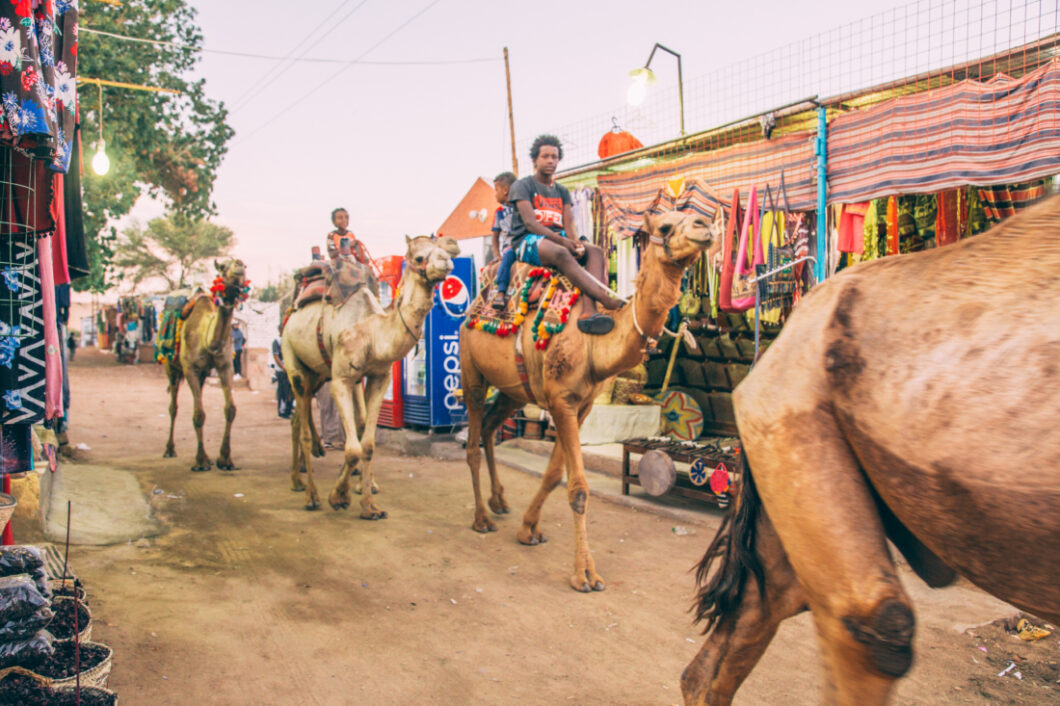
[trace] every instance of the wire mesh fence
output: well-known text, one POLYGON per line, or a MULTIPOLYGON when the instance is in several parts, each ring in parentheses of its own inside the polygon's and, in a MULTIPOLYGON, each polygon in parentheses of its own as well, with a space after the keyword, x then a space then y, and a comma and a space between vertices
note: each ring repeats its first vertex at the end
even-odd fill
MULTIPOLYGON (((1054 0, 918 0, 791 43, 690 79, 684 87, 685 140, 680 140, 681 109, 678 86, 654 85, 640 106, 621 105, 552 129, 565 143, 564 168, 568 170, 599 161, 598 145, 615 122, 645 145, 673 144, 655 153, 655 158, 686 153, 690 148, 715 149, 763 137, 758 115, 785 110, 774 129, 775 135, 812 127, 812 119, 791 110, 811 99, 839 110, 861 109, 898 96, 924 91, 967 79, 986 80, 1002 72, 1015 79, 1056 57, 1060 33, 1060 4, 1054 0), (697 136, 748 117, 748 124, 702 141, 697 136)), ((526 154, 534 135, 525 135, 516 142, 520 157, 526 154)), ((652 65, 670 58, 658 55, 652 65)))

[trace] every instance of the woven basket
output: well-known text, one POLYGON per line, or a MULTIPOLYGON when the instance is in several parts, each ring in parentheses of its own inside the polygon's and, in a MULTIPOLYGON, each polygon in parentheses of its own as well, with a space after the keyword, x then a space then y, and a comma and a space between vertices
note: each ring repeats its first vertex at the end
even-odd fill
POLYGON ((0 532, 5 529, 12 516, 17 505, 17 501, 12 495, 5 493, 0 493, 0 532))
POLYGON ((644 383, 640 381, 623 378, 616 378, 615 385, 612 397, 613 404, 627 404, 629 400, 629 395, 639 393, 644 389, 644 383))
MULTIPOLYGON (((63 585, 63 581, 59 579, 49 579, 48 584, 56 598, 62 597, 71 598, 73 596, 61 596, 57 593, 63 585)), ((81 603, 88 606, 87 593, 82 585, 76 585, 76 592, 81 603)), ((73 579, 68 579, 65 583, 66 589, 68 590, 76 584, 73 579)))
MULTIPOLYGON (((112 668, 113 650, 108 646, 102 643, 90 642, 81 642, 82 646, 88 644, 104 647, 107 652, 106 657, 95 667, 81 672, 81 687, 88 686, 106 687, 108 678, 112 668)), ((66 686, 76 686, 76 674, 63 679, 52 680, 52 684, 55 688, 66 686)))
MULTIPOLYGON (((94 686, 86 686, 82 681, 81 692, 82 698, 93 695, 113 698, 111 702, 112 706, 116 706, 119 702, 118 695, 106 688, 94 686)), ((71 694, 76 691, 76 686, 55 688, 56 693, 64 695, 71 694)))
MULTIPOLYGON (((92 619, 90 607, 82 601, 80 604, 88 615, 88 619, 85 624, 80 626, 79 638, 81 643, 91 640, 92 630, 92 619)), ((55 596, 52 601, 52 605, 55 606, 62 602, 74 602, 74 598, 70 596, 55 596)))

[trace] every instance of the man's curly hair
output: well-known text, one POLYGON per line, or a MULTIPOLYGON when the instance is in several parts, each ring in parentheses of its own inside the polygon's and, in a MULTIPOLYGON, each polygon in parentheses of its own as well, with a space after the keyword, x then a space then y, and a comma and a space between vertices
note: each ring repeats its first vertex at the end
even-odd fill
POLYGON ((562 160, 563 156, 563 149, 561 141, 554 135, 548 134, 544 134, 537 137, 532 144, 530 150, 530 156, 532 160, 536 160, 539 155, 541 147, 546 146, 552 146, 557 147, 559 159, 562 160))

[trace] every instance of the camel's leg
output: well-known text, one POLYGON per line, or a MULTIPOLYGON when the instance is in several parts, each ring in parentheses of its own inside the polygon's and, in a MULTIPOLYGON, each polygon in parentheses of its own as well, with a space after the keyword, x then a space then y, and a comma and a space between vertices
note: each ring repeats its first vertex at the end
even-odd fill
MULTIPOLYGON (((366 424, 367 411, 364 396, 364 387, 360 384, 354 385, 353 403, 354 419, 358 438, 363 440, 366 437, 364 433, 366 424)), ((353 487, 354 492, 358 494, 362 494, 363 488, 361 475, 362 469, 359 465, 358 467, 351 469, 351 474, 358 478, 353 487)), ((371 491, 374 493, 379 493, 379 488, 377 483, 373 480, 371 491)))
POLYGON ((313 475, 311 458, 313 441, 311 421, 312 417, 312 393, 318 386, 317 375, 303 366, 293 355, 288 355, 291 361, 288 365, 290 379, 296 398, 295 414, 292 423, 292 443, 295 448, 292 453, 292 489, 297 490, 305 489, 307 494, 305 510, 315 510, 319 508, 320 502, 313 475), (306 471, 306 481, 304 486, 299 476, 300 463, 304 463, 306 471))
MULTIPOLYGON (((563 470, 566 457, 562 440, 557 437, 554 448, 542 478, 542 483, 524 515, 522 525, 518 531, 517 538, 521 543, 529 545, 537 545, 544 542, 548 539, 539 528, 540 517, 543 506, 549 495, 559 484, 562 479, 563 470)), ((591 408, 591 404, 580 412, 578 422, 580 426, 591 408)))
MULTIPOLYGON (((311 444, 312 456, 320 458, 325 457, 325 451, 323 447, 322 441, 313 419, 311 403, 317 391, 315 390, 309 394, 310 406, 307 414, 307 418, 310 430, 311 438, 311 444)), ((319 388, 320 384, 316 386, 319 388)))
POLYGON ((489 471, 491 484, 491 495, 488 503, 491 510, 498 514, 505 514, 510 512, 510 508, 504 497, 504 489, 499 480, 495 459, 495 432, 520 405, 518 401, 504 395, 500 395, 494 404, 488 411, 485 416, 482 429, 482 440, 487 467, 489 471))
POLYGON ((600 591, 605 589, 604 580, 596 573, 594 560, 589 549, 587 534, 587 509, 589 497, 589 487, 585 475, 579 435, 579 415, 562 402, 552 405, 552 412, 557 431, 557 439, 562 441, 567 463, 568 475, 568 500, 572 510, 574 526, 574 572, 569 580, 572 588, 581 592, 600 591))
POLYGON ((863 472, 831 414, 820 407, 809 413, 791 413, 777 420, 775 408, 742 412, 739 421, 747 455, 764 506, 800 582, 806 592, 820 639, 828 677, 827 702, 844 705, 869 706, 886 703, 895 681, 911 667, 914 616, 888 551, 884 530, 863 472), (796 472, 800 481, 791 482, 796 472))
POLYGON ((497 531, 497 526, 490 518, 482 498, 480 475, 482 452, 480 445, 480 438, 483 431, 483 420, 485 412, 486 382, 478 370, 474 368, 466 349, 465 343, 461 340, 461 377, 464 394, 464 401, 468 416, 468 437, 466 443, 466 456, 471 476, 475 502, 475 509, 472 530, 483 533, 497 531))
POLYGON ((332 378, 330 391, 344 429, 346 438, 344 462, 341 472, 335 486, 329 495, 329 504, 336 510, 348 508, 351 503, 351 475, 361 457, 360 439, 354 431, 356 424, 354 416, 353 388, 361 386, 359 382, 352 382, 345 378, 332 378))
POLYGON ((732 703, 733 695, 765 652, 781 621, 806 609, 806 599, 775 532, 767 518, 759 516, 755 552, 764 569, 765 593, 764 599, 753 576, 748 577, 737 609, 721 615, 699 652, 681 674, 681 686, 686 705, 707 706, 727 706, 732 703))
POLYGON ((219 376, 225 401, 225 426, 222 442, 216 462, 218 469, 228 471, 237 469, 231 459, 230 444, 231 428, 236 415, 236 406, 233 399, 232 386, 233 368, 230 360, 224 362, 218 369, 219 376))
POLYGON ((373 497, 378 491, 371 465, 374 453, 375 437, 378 419, 386 390, 391 381, 391 373, 389 368, 382 377, 368 377, 364 391, 366 417, 361 439, 362 459, 360 468, 363 486, 370 488, 372 492, 362 494, 362 519, 382 519, 387 517, 387 513, 381 510, 375 505, 373 497))
MULTIPOLYGON (((297 492, 307 489, 301 478, 302 459, 300 435, 301 431, 300 422, 300 414, 296 411, 291 417, 291 446, 292 450, 291 473, 292 491, 297 492)), ((300 406, 305 404, 304 398, 298 397, 295 404, 300 406)))
POLYGON ((168 372, 169 376, 169 385, 168 390, 170 394, 170 403, 169 407, 170 423, 169 437, 164 454, 164 458, 176 457, 174 439, 174 435, 175 421, 178 408, 177 404, 179 388, 183 375, 180 370, 170 367, 168 372))
MULTIPOLYGON (((342 472, 335 487, 329 496, 329 502, 335 510, 348 507, 351 501, 350 478, 353 471, 363 461, 362 474, 363 482, 371 488, 372 478, 370 467, 370 458, 374 448, 374 439, 366 438, 369 432, 374 436, 373 410, 376 416, 381 405, 385 381, 375 377, 367 377, 368 401, 366 407, 367 419, 364 443, 357 437, 354 403, 355 388, 360 387, 360 383, 344 379, 332 379, 332 394, 346 433, 345 460, 342 472)), ((362 511, 360 516, 364 519, 376 520, 386 518, 387 514, 375 505, 372 493, 364 493, 361 500, 362 511)))
POLYGON ((193 396, 194 403, 193 420, 193 426, 196 433, 198 446, 195 465, 190 470, 195 471, 209 471, 212 467, 212 463, 205 451, 203 438, 204 434, 203 429, 205 421, 205 412, 203 402, 203 381, 198 371, 193 370, 191 375, 185 376, 193 396))

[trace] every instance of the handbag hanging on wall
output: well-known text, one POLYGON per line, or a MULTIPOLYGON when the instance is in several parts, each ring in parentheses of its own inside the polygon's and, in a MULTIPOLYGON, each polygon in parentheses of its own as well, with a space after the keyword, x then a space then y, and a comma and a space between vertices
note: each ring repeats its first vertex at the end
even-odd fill
POLYGON ((765 261, 762 255, 759 233, 760 227, 757 203, 757 188, 752 186, 747 211, 742 220, 739 242, 736 246, 735 258, 732 257, 736 223, 740 221, 739 214, 739 191, 735 191, 733 203, 733 217, 730 221, 726 237, 723 243, 722 270, 719 297, 719 306, 722 311, 733 313, 740 313, 753 307, 755 300, 754 269, 753 264, 748 262, 748 241, 753 229, 753 262, 765 261))

